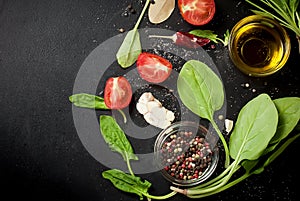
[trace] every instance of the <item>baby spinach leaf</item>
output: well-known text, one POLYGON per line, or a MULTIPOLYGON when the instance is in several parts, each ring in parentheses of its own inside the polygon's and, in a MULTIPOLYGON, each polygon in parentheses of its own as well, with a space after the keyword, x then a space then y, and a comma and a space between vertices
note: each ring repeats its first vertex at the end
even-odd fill
POLYGON ((124 68, 130 67, 133 63, 134 64, 138 57, 138 56, 142 51, 139 33, 137 29, 133 29, 128 32, 116 55, 118 63, 124 68))
POLYGON ((109 170, 102 172, 102 174, 103 178, 108 179, 112 182, 115 187, 125 192, 137 194, 140 198, 140 200, 143 200, 143 195, 148 194, 147 192, 151 185, 151 183, 146 180, 142 181, 140 177, 135 176, 127 174, 121 171, 116 169, 111 169, 113 170, 109 170))
POLYGON ((300 133, 288 139, 277 149, 264 160, 266 161, 260 163, 260 166, 256 166, 254 170, 254 168, 253 164, 257 164, 259 160, 251 161, 245 161, 245 163, 243 163, 243 165, 247 172, 251 172, 251 174, 259 174, 263 172, 265 167, 267 166, 277 158, 291 143, 299 137, 300 137, 300 133), (251 165, 252 163, 252 167, 251 165))
POLYGON ((145 4, 137 21, 133 29, 128 32, 116 55, 118 63, 124 68, 130 67, 133 63, 134 64, 138 57, 138 56, 142 51, 139 33, 138 31, 138 27, 150 3, 150 0, 146 0, 145 4))
POLYGON ((182 68, 179 74, 177 82, 177 86, 179 95, 184 105, 188 108, 193 112, 203 118, 213 121, 213 116, 214 112, 218 110, 222 107, 224 100, 224 95, 223 86, 221 81, 219 77, 205 64, 199 61, 195 60, 190 60, 185 63, 182 68))
POLYGON ((70 96, 69 99, 69 101, 73 103, 75 106, 84 108, 99 109, 109 109, 105 104, 104 99, 101 97, 89 94, 83 93, 78 93, 80 94, 75 94, 70 96))
POLYGON ((125 134, 114 119, 114 118, 108 115, 101 115, 100 118, 100 125, 101 133, 105 141, 113 151, 120 153, 126 162, 131 159, 134 160, 138 160, 138 157, 134 154, 133 149, 125 134))
POLYGON ((277 127, 278 119, 278 115, 277 110, 273 102, 270 97, 266 94, 261 94, 247 103, 241 110, 239 114, 233 131, 230 138, 229 145, 230 154, 232 158, 239 162, 245 159, 250 160, 254 160, 260 157, 268 145, 271 139, 274 135, 276 131, 277 127))
POLYGON ((288 136, 288 135, 295 127, 299 121, 300 117, 300 98, 298 97, 283 97, 285 98, 281 98, 273 100, 274 103, 278 111, 279 118, 278 127, 275 136, 272 138, 270 143, 273 144, 278 142, 288 136))

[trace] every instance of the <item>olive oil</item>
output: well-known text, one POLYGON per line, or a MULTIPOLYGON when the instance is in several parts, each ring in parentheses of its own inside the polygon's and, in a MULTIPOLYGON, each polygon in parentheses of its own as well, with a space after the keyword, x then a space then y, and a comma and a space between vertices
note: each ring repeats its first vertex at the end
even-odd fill
POLYGON ((271 74, 275 72, 281 68, 284 64, 289 56, 290 50, 290 42, 288 37, 284 29, 278 24, 274 21, 270 19, 259 17, 259 21, 251 15, 252 19, 251 20, 241 21, 242 25, 237 24, 233 29, 231 34, 229 50, 230 50, 230 55, 232 59, 234 64, 242 71, 247 74, 251 76, 263 76, 271 74))

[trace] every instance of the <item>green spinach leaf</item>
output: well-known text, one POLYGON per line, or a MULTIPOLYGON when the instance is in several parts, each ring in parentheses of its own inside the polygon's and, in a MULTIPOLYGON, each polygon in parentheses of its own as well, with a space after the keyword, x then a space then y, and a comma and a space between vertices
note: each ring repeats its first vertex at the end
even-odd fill
POLYGON ((289 134, 295 127, 299 121, 300 117, 300 98, 298 97, 284 97, 286 98, 281 98, 273 100, 274 103, 278 111, 279 118, 278 127, 275 136, 272 138, 270 143, 272 144, 276 143, 280 141, 289 135, 289 134))
POLYGON ((84 108, 97 109, 105 109, 103 110, 109 109, 105 104, 104 99, 101 97, 89 94, 83 93, 78 93, 80 94, 75 94, 70 96, 69 99, 69 101, 73 103, 75 106, 84 108))
POLYGON ((222 83, 219 77, 205 64, 199 61, 195 60, 190 60, 185 63, 180 71, 177 83, 178 92, 183 104, 193 112, 203 118, 213 121, 213 115, 215 111, 219 110, 223 106, 224 98, 224 92, 222 83))
POLYGON ((118 63, 124 68, 130 67, 133 63, 134 64, 137 59, 139 55, 142 51, 139 33, 138 30, 134 29, 128 32, 116 55, 118 63))
POLYGON ((124 160, 124 161, 128 162, 128 160, 138 160, 138 157, 134 154, 133 149, 125 134, 114 119, 114 118, 108 115, 101 115, 100 118, 100 125, 101 133, 104 139, 109 146, 112 150, 121 154, 124 160))
POLYGON ((238 116, 236 124, 234 129, 231 135, 229 143, 229 149, 231 157, 237 161, 237 163, 245 159, 250 160, 254 160, 260 157, 265 149, 266 149, 271 139, 274 135, 276 131, 277 127, 278 119, 278 115, 277 110, 273 102, 270 97, 266 94, 261 94, 247 103, 241 110, 238 116))
POLYGON ((145 4, 141 13, 133 29, 128 32, 116 55, 118 63, 124 68, 130 67, 133 63, 134 64, 138 57, 138 56, 142 51, 139 33, 138 31, 138 27, 150 3, 150 0, 146 0, 145 4))
POLYGON ((111 169, 113 170, 109 170, 102 172, 102 174, 103 178, 108 179, 112 182, 115 187, 125 192, 137 194, 140 198, 140 200, 143 200, 143 195, 148 195, 147 191, 150 188, 151 184, 150 182, 146 180, 142 181, 140 177, 135 176, 127 174, 121 171, 116 169, 111 169))
POLYGON ((245 163, 243 163, 243 166, 249 174, 259 174, 263 172, 266 166, 267 166, 277 158, 289 145, 299 137, 300 137, 300 133, 286 140, 282 145, 266 158, 264 162, 261 162, 262 158, 261 160, 258 159, 254 161, 245 161, 245 163), (260 165, 258 166, 254 166, 259 163, 257 162, 260 162, 260 165))

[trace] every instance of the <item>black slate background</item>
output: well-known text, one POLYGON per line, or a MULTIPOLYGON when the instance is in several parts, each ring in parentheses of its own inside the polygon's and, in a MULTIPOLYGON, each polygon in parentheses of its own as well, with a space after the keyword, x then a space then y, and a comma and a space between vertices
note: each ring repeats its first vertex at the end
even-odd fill
MULTIPOLYGON (((2 197, 8 196, 7 200, 18 200, 22 199, 31 200, 73 201, 126 200, 139 200, 136 196, 118 191, 107 181, 101 177, 101 171, 108 169, 92 157, 81 144, 73 124, 72 107, 67 98, 72 94, 74 80, 82 63, 92 50, 109 38, 119 34, 118 29, 123 27, 126 31, 132 28, 138 15, 133 14, 123 18, 122 14, 130 2, 138 12, 142 9, 140 0, 109 1, 97 0, 0 0, 0 88, 1 92, 0 105, 1 110, 0 115, 1 150, 0 155, 1 193, 2 197)), ((216 45, 216 49, 206 48, 209 55, 214 58, 225 85, 228 110, 228 118, 235 119, 239 110, 247 101, 261 93, 267 93, 273 98, 288 96, 299 96, 299 69, 300 63, 296 40, 293 33, 289 32, 292 42, 292 53, 285 67, 274 75, 264 78, 253 78, 242 74, 233 66, 228 56, 228 50, 220 45, 216 45), (241 87, 246 83, 250 83, 250 88, 241 87)), ((229 190, 202 200, 299 200, 300 195, 297 183, 300 179, 298 166, 299 140, 297 140, 272 164, 260 175, 255 175, 229 190)), ((243 1, 226 1, 216 0, 216 13, 214 19, 201 29, 211 29, 221 36, 226 29, 230 29, 242 18, 251 14, 249 5, 243 1)), ((187 31, 194 28, 182 20, 176 7, 170 19, 159 25, 152 25, 145 16, 140 28, 151 27, 163 28, 177 31, 187 31)), ((152 194, 163 194, 168 192, 168 185, 158 173, 140 175, 151 181, 154 187, 150 190, 152 194)), ((180 194, 169 200, 189 200, 180 194)))

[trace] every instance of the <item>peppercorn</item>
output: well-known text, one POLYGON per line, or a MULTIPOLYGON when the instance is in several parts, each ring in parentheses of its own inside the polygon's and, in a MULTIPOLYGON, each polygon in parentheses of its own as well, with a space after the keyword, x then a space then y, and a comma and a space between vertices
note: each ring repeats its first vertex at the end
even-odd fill
POLYGON ((183 132, 181 131, 176 133, 169 136, 163 144, 161 152, 162 161, 166 161, 167 163, 164 169, 168 174, 176 179, 185 180, 198 179, 206 169, 210 166, 212 159, 213 153, 208 142, 206 142, 204 137, 197 136, 193 137, 193 133, 188 131, 183 132))

